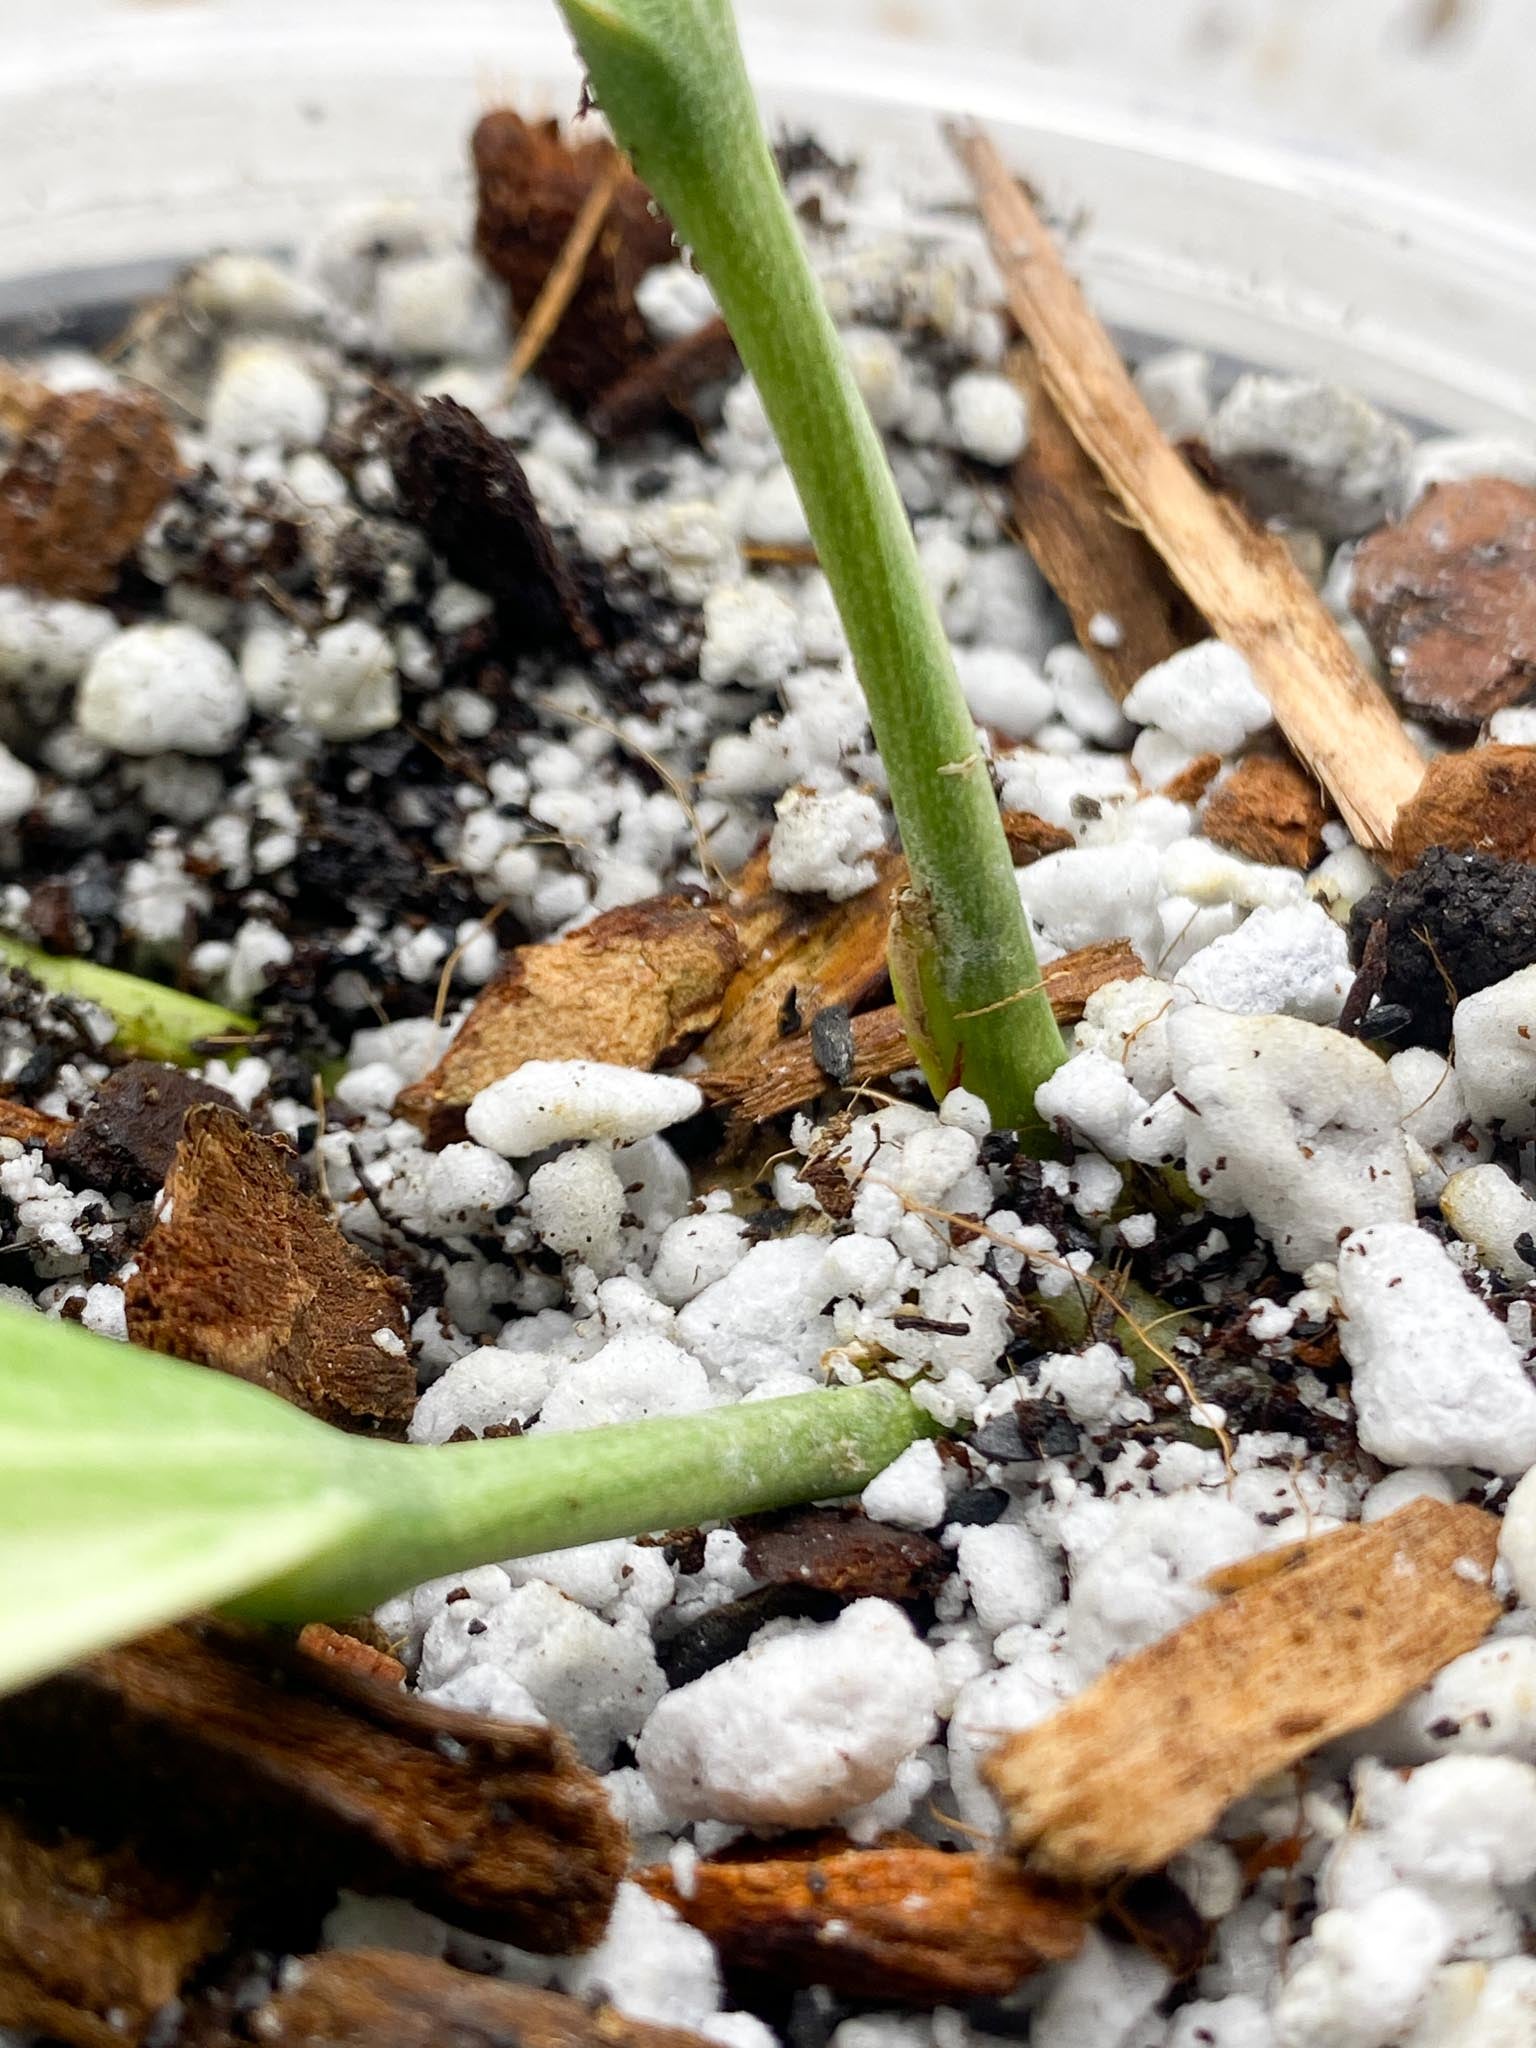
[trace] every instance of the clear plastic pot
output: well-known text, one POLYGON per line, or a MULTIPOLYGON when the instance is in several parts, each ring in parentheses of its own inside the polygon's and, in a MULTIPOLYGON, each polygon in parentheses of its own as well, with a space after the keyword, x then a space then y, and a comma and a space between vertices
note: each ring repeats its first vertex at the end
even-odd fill
MULTIPOLYGON (((1536 232, 1475 189, 1457 190, 1443 162, 1382 169, 1311 142, 1278 141, 1231 98, 1221 120, 1197 119, 1188 94, 1142 88, 1134 72, 1138 13, 1117 0, 1066 10, 1065 62, 1045 67, 992 47, 1001 25, 1035 18, 1019 1, 973 0, 956 9, 910 0, 897 30, 872 26, 873 6, 847 4, 832 31, 804 0, 746 0, 747 40, 755 74, 774 116, 882 161, 906 189, 937 207, 959 191, 937 131, 947 114, 981 116, 1051 205, 1078 222, 1073 257, 1103 313, 1123 329, 1203 346, 1249 362, 1324 372, 1410 414, 1454 428, 1529 428, 1536 420, 1536 232)), ((430 4, 229 0, 225 7, 62 0, 9 24, 0 103, 8 176, 0 185, 0 317, 128 297, 164 277, 168 264, 217 246, 278 247, 298 241, 329 206, 387 192, 463 201, 467 127, 497 97, 563 114, 575 107, 576 73, 550 0, 443 0, 430 4)), ((1310 25, 1325 41, 1360 13, 1340 0, 1310 25)), ((966 233, 951 213, 935 212, 935 233, 966 233)), ((1361 99, 1383 92, 1374 74, 1361 80, 1361 99)), ((1458 135, 1477 125, 1462 105, 1458 135)))

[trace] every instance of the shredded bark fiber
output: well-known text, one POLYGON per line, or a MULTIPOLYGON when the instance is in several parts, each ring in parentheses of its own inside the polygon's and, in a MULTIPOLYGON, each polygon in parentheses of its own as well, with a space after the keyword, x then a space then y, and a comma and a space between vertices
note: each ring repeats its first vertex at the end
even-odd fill
POLYGON ((291 1982, 250 2016, 250 2032, 210 2039, 205 2048, 231 2048, 252 2038, 271 2048, 706 2048, 702 2037, 682 2029, 630 2020, 606 2005, 595 2007, 563 1994, 462 1972, 432 1957, 364 1950, 308 1956, 294 1970, 291 1982))
POLYGON ((949 130, 953 146, 972 182, 1010 309, 1038 358, 1045 388, 1073 435, 1210 629, 1245 655, 1293 751, 1328 790, 1356 839, 1370 850, 1389 847, 1395 813, 1417 787, 1423 766, 1383 689, 1365 672, 1280 536, 1257 527, 1235 503, 1212 492, 1160 431, 1034 207, 993 144, 979 128, 956 126, 949 130))
POLYGON ((159 399, 146 390, 47 392, 30 414, 23 436, 0 477, 0 583, 21 585, 55 597, 96 600, 108 594, 179 475, 180 465, 169 420, 159 399))
POLYGON ((555 942, 520 946, 478 1000, 435 1069, 399 1094, 395 1112, 418 1124, 438 1144, 462 1135, 464 1111, 476 1093, 528 1060, 592 1059, 646 1070, 674 1058, 714 1022, 743 955, 731 920, 724 912, 672 895, 610 911, 555 942))
POLYGON ((914 1844, 866 1849, 847 1848, 808 1858, 702 1862, 682 1888, 666 1863, 639 1872, 638 1881, 716 1943, 727 1967, 762 1971, 793 1984, 826 1986, 849 1995, 931 2006, 975 1997, 1007 1995, 1032 1971, 1075 1954, 1088 1916, 1083 1905, 1058 1897, 1006 1858, 946 1851, 914 1844))
MULTIPOLYGON (((506 283, 515 313, 526 318, 563 249, 591 188, 612 175, 614 145, 604 137, 569 146, 554 122, 529 123, 507 108, 485 114, 473 133, 471 152, 477 187, 476 248, 488 267, 506 283)), ((673 259, 672 229, 639 178, 627 171, 619 177, 566 312, 544 344, 539 359, 539 376, 575 410, 584 415, 598 397, 656 351, 634 297, 636 284, 649 268, 673 259)))
POLYGON ((1054 1879, 1092 1884, 1156 1868, 1210 1829, 1224 1809, 1251 1787, 1325 1743, 1380 1718, 1449 1661, 1479 1643, 1502 1609, 1489 1584, 1500 1524, 1481 1511, 1421 1498, 1370 1527, 1351 1526, 1245 1563, 1212 1589, 1229 1595, 1183 1627, 1120 1663, 1048 1719, 1002 1742, 984 1768, 1004 1810, 1011 1839, 1033 1868, 1054 1879))
POLYGON ((175 1877, 148 1866, 130 1846, 101 1849, 77 1837, 27 1827, 18 1815, 0 1809, 0 2025, 71 2044, 71 2048, 123 2048, 140 2041, 157 2014, 174 2001, 197 1966, 223 1946, 231 1925, 228 1901, 217 1891, 187 1876, 175 1877))
POLYGON ((1475 852, 1528 863, 1536 859, 1536 749, 1496 743, 1438 756, 1428 763, 1421 787, 1398 813, 1391 851, 1393 867, 1410 868, 1429 848, 1439 846, 1455 852, 1475 852))
POLYGON ((1205 627, 1142 533, 1126 522, 1113 495, 1051 398, 1034 351, 1023 345, 1011 351, 1004 368, 1029 403, 1030 436, 1010 475, 1013 519, 1024 545, 1068 612, 1078 641, 1115 697, 1122 700, 1143 672, 1205 635, 1205 627), (1120 634, 1114 646, 1100 644, 1089 628, 1097 615, 1114 619, 1120 634))
MULTIPOLYGON (((809 1030, 764 1045, 752 1063, 700 1073, 697 1079, 711 1100, 729 1106, 744 1123, 761 1122, 814 1098, 828 1086, 828 1077, 816 1054, 809 1030)), ((1136 978, 1145 971, 1129 940, 1096 941, 1043 966, 1040 975, 1059 1024, 1080 1022, 1088 996, 1111 980, 1136 978)), ((846 1087, 885 1078, 916 1063, 898 1008, 891 1004, 851 1019, 852 1061, 846 1087)), ((700 1049, 708 1056, 711 1040, 700 1049)))
MULTIPOLYGON (((1324 848, 1322 833, 1327 813, 1314 781, 1289 757, 1254 754, 1239 762, 1228 779, 1207 798, 1200 818, 1204 834, 1216 844, 1261 863, 1310 869, 1321 858, 1324 848)), ((1403 809, 1411 811, 1417 796, 1403 809)))
POLYGON ((8 1097, 0 1097, 0 1138, 13 1138, 24 1145, 39 1147, 49 1159, 56 1156, 67 1140, 73 1128, 69 1120, 38 1111, 25 1104, 8 1097))
POLYGON ((311 1893, 323 1908, 338 1887, 402 1896, 458 1926, 546 1953, 585 1948, 600 1934, 624 1866, 627 1846, 601 1787, 558 1732, 438 1708, 385 1684, 297 1654, 254 1632, 203 1623, 167 1630, 114 1650, 0 1704, 0 1739, 26 1768, 8 1776, 0 1797, 31 1820, 96 1839, 131 1841, 153 1865, 223 1888, 245 1913, 311 1893))
POLYGON ((347 1242, 325 1207, 294 1184, 286 1140, 259 1136, 235 1110, 202 1105, 190 1109, 166 1182, 164 1206, 138 1254, 138 1268, 125 1289, 130 1341, 258 1384, 327 1420, 360 1429, 400 1428, 409 1417, 416 1397, 403 1287, 347 1242))
POLYGON ((1475 726, 1496 710, 1525 699, 1536 685, 1536 491, 1507 479, 1487 477, 1432 486, 1401 522, 1381 528, 1362 541, 1354 558, 1350 600, 1402 702, 1450 725, 1475 726))
POLYGON ((742 963, 725 990, 718 1019, 698 1049, 709 1072, 756 1065, 801 1025, 808 1026, 817 1010, 841 1003, 852 1011, 885 980, 887 935, 894 901, 907 876, 903 858, 890 850, 879 857, 877 883, 843 902, 780 894, 769 884, 766 848, 743 869, 728 904, 741 947, 742 963))

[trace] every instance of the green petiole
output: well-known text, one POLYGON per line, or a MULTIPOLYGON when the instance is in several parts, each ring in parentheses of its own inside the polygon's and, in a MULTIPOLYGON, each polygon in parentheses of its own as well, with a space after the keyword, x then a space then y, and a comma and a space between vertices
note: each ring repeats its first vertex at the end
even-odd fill
POLYGON ((0 1692, 31 1681, 75 1658, 206 1605, 228 1606, 252 1618, 291 1622, 356 1613, 423 1579, 500 1559, 856 1492, 904 1448, 937 1427, 895 1384, 878 1383, 611 1427, 450 1446, 412 1446, 348 1436, 243 1381, 136 1349, 24 1310, 0 1309, 0 1692))

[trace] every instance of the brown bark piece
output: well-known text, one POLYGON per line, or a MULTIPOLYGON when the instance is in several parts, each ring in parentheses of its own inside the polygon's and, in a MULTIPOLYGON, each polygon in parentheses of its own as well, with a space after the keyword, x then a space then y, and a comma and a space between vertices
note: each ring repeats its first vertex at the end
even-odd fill
MULTIPOLYGON (((463 1972, 435 1958, 391 1952, 360 1950, 311 1956, 297 1964, 286 1987, 251 2015, 249 2037, 271 2048, 706 2048, 702 2038, 686 2030, 628 2019, 610 2007, 595 2007, 563 1994, 463 1972)), ((234 2048, 227 2039, 211 2048, 234 2048)))
POLYGON ((1385 692, 1360 664, 1280 536, 1256 527, 1235 503, 1211 493, 1158 428, 1103 327, 1089 308, 1035 209, 992 142, 978 128, 955 126, 950 139, 972 181, 1009 306, 1039 359, 1045 387, 1072 433, 1212 631, 1243 653, 1296 755, 1329 791, 1355 838, 1369 850, 1389 847, 1395 813, 1419 785, 1423 765, 1385 692))
POLYGON ((346 1887, 405 1897, 459 1926, 546 1953, 587 1947, 602 1931, 626 1858, 625 1838, 600 1785, 558 1732, 439 1708, 382 1683, 318 1663, 253 1632, 204 1623, 164 1631, 111 1651, 0 1704, 0 1734, 7 1756, 27 1764, 2 1790, 68 1828, 141 1841, 152 1862, 208 1881, 216 1871, 243 1901, 346 1887))
POLYGON ((1158 793, 1171 801, 1191 804, 1199 802, 1223 766, 1222 756, 1212 753, 1206 753, 1196 757, 1166 782, 1159 786, 1158 793))
POLYGON ((140 1197, 152 1196, 161 1186, 170 1170, 188 1113, 199 1104, 236 1108, 227 1092, 157 1061, 134 1060, 108 1074, 76 1122, 68 1126, 58 1152, 61 1166, 80 1184, 111 1192, 121 1190, 140 1197))
POLYGON ((382 427, 401 501, 454 574, 495 600, 502 639, 517 650, 574 642, 591 652, 601 644, 572 570, 546 527, 515 451, 466 408, 448 397, 413 398, 392 391, 381 395, 372 411, 382 427))
POLYGON ((46 394, 30 416, 24 433, 0 479, 0 583, 22 585, 55 597, 94 600, 107 594, 176 480, 180 467, 171 427, 160 400, 147 390, 85 391, 46 394))
POLYGON ((1324 848, 1322 832, 1327 813, 1313 779, 1289 758, 1254 754, 1239 762, 1230 777, 1206 800, 1200 821, 1206 837, 1215 843, 1257 862, 1308 869, 1321 858, 1324 848))
MULTIPOLYGON (((485 114, 473 133, 471 151, 477 187, 476 247, 484 263, 506 283, 516 314, 526 316, 558 258, 592 187, 611 173, 614 145, 604 137, 568 146, 555 122, 529 123, 507 108, 485 114)), ((639 179, 629 172, 619 178, 583 272, 562 319, 543 346, 538 373, 566 402, 582 412, 655 349, 633 293, 647 270, 673 259, 672 229, 639 179)))
POLYGON ((1392 844, 1392 866, 1408 868, 1432 846, 1459 852, 1478 851, 1513 860, 1536 862, 1536 749, 1494 743, 1431 759, 1418 792, 1399 812, 1392 844))
POLYGON ((146 1866, 130 1847, 101 1851, 78 1838, 28 1826, 18 1815, 0 1810, 0 2025, 71 2044, 71 2048, 120 2048, 139 2041, 157 2013, 177 1997, 193 1968, 221 1947, 228 1928, 227 1904, 209 1887, 171 1878, 146 1866))
POLYGON ((858 1509, 812 1507, 746 1519, 734 1525, 745 1544, 743 1563, 753 1578, 768 1584, 806 1586, 847 1599, 871 1597, 906 1603, 934 1594, 951 1569, 952 1558, 933 1537, 875 1522, 858 1509))
POLYGON ((51 1157, 65 1144, 73 1127, 68 1120, 49 1115, 11 1098, 0 1096, 0 1138, 12 1138, 26 1146, 37 1146, 51 1157))
POLYGON ((700 1863, 683 1890, 665 1863, 639 1872, 638 1881, 716 1943, 726 1967, 759 1970, 791 1984, 827 1986, 846 1994, 929 2006, 974 1997, 1006 1995, 1033 1970, 1074 1955, 1081 1941, 1086 1917, 1082 1906, 1058 1898, 1005 1858, 904 1846, 836 1851, 814 1857, 700 1863))
POLYGON ((205 1105, 191 1108, 165 1184, 165 1203, 138 1255, 138 1268, 125 1289, 130 1341, 253 1382, 327 1420, 360 1429, 403 1425, 415 1406, 415 1373, 408 1353, 405 1293, 401 1285, 348 1243, 324 1206, 293 1184, 284 1140, 259 1136, 236 1111, 205 1105))
POLYGON ((1026 866, 1050 854, 1072 848, 1077 843, 1071 832, 1027 811, 1019 810, 1002 810, 1002 818, 1010 854, 1015 867, 1026 866))
POLYGON ((1403 702, 1447 723, 1473 727, 1498 709, 1525 699, 1536 685, 1536 491, 1504 478, 1487 477, 1432 486, 1401 522, 1380 528, 1361 543, 1354 558, 1350 601, 1403 702))
POLYGON ((840 1003, 855 1009, 885 978, 887 933, 896 895, 907 879, 905 860, 889 849, 875 860, 879 877, 873 886, 842 902, 779 893, 769 885, 767 853, 763 849, 746 865, 730 900, 744 961, 724 992, 718 1019, 698 1049, 708 1071, 755 1066, 781 1043, 787 1004, 807 1026, 818 1010, 840 1003))
MULTIPOLYGON (((807 1030, 765 1046, 753 1064, 701 1073, 697 1080, 712 1100, 730 1106, 744 1122, 762 1122, 814 1098, 830 1084, 816 1059, 807 1030)), ((1129 940, 1096 941, 1045 965, 1040 974, 1059 1024, 1080 1022, 1089 995, 1112 980, 1136 978, 1146 972, 1129 940)), ((916 1063, 900 1014, 894 1004, 852 1018, 853 1059, 849 1087, 884 1078, 916 1063)))
POLYGON ((1011 474, 1012 516, 1026 548, 1068 612, 1079 643, 1117 700, 1122 700, 1145 671, 1205 635, 1204 625, 1142 533, 1125 521, 1110 490, 1055 405, 1032 348, 1021 346, 1011 351, 1004 368, 1029 403, 1030 437, 1011 474), (1114 618, 1120 634, 1115 646, 1100 645, 1089 628, 1097 614, 1114 618))
POLYGON ((520 946, 480 997, 436 1068, 397 1097, 396 1113, 422 1126, 436 1144, 462 1134, 463 1112, 476 1093, 529 1060, 590 1059, 647 1070, 676 1056, 693 1038, 714 1024, 742 956, 732 922, 724 912, 673 895, 615 909, 555 942, 520 946))
POLYGON ((359 1637, 326 1623, 308 1623, 301 1629, 295 1645, 300 1654, 314 1659, 324 1665, 379 1684, 398 1687, 405 1683, 406 1668, 398 1658, 359 1637))
POLYGON ((655 425, 670 411, 686 413, 699 390, 735 373, 739 361, 735 344, 723 319, 715 318, 643 359, 602 394, 588 417, 588 425, 602 440, 615 440, 655 425))
POLYGON ((1379 1719, 1450 1660, 1478 1644, 1502 1609, 1489 1584, 1500 1524, 1481 1510, 1421 1499, 1368 1527, 1335 1531, 1274 1561, 1269 1571, 1169 1635, 1115 1666, 1050 1718, 1002 1743, 983 1768, 1003 1806, 1012 1840, 1034 1868, 1058 1880, 1097 1883, 1156 1868, 1210 1829, 1224 1809, 1252 1786, 1340 1735, 1379 1719))

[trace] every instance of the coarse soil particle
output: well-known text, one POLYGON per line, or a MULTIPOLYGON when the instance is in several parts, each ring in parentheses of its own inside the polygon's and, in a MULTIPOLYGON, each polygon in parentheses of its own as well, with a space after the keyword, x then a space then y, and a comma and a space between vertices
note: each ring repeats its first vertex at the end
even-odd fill
POLYGON ((81 1186, 146 1198, 158 1192, 170 1169, 188 1112, 198 1104, 213 1104, 233 1111, 236 1105, 227 1093, 176 1068, 145 1060, 135 1060, 107 1075, 58 1148, 58 1165, 81 1186))
POLYGON ((832 1593, 843 1599, 879 1598, 909 1603, 932 1595, 950 1570, 950 1558, 932 1537, 873 1521, 860 1510, 846 1507, 791 1510, 739 1522, 734 1526, 746 1544, 742 1563, 752 1576, 771 1585, 803 1585, 832 1593))
POLYGON ((1201 818, 1203 831, 1212 842, 1258 862, 1308 869, 1317 863, 1323 852, 1323 827, 1327 814, 1315 782, 1293 760, 1277 756, 1253 755, 1239 763, 1229 778, 1207 798, 1201 818))
POLYGON ((1403 702, 1451 725, 1475 725, 1495 711, 1526 698, 1536 681, 1536 491, 1506 479, 1487 477, 1432 486, 1402 522, 1381 528, 1362 542, 1354 560, 1350 602, 1403 702))
POLYGON ((495 601, 502 654, 514 655, 546 646, 574 643, 592 653, 600 642, 586 611, 579 586, 540 515, 522 467, 510 444, 496 436, 467 408, 441 395, 417 401, 392 391, 380 396, 376 406, 397 487, 407 509, 454 574, 495 601))
POLYGON ((1357 963, 1363 959, 1373 923, 1385 924, 1385 964, 1378 991, 1380 1003, 1401 1006, 1411 1019, 1400 1041, 1444 1050, 1449 1043, 1452 1008, 1457 1000, 1504 979, 1536 961, 1536 867, 1477 853, 1457 853, 1435 846, 1393 882, 1371 892, 1356 905, 1350 921, 1350 950, 1357 963))

